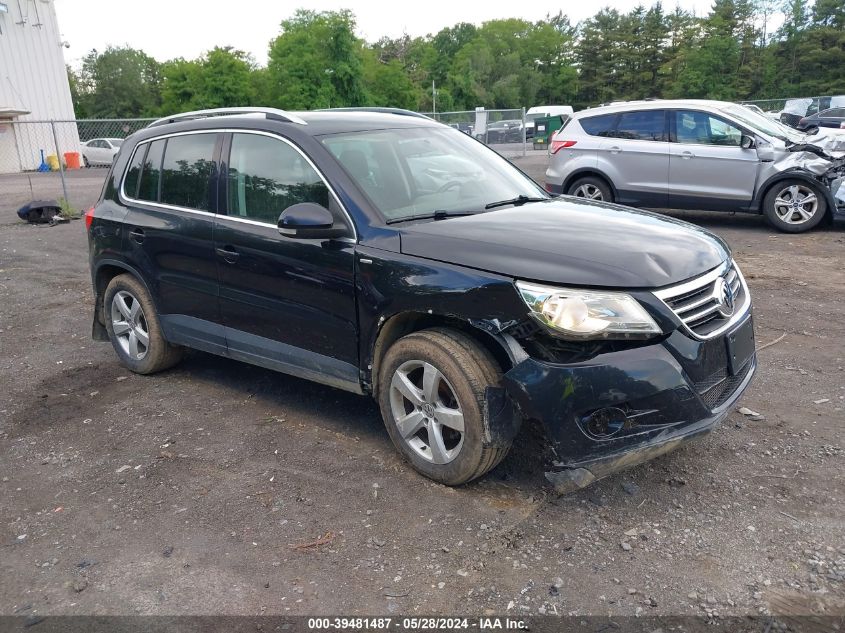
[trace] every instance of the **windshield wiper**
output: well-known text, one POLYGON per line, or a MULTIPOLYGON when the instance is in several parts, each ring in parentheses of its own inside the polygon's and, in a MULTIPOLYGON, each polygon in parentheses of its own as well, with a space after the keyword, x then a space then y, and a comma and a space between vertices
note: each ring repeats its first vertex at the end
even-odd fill
POLYGON ((490 209, 502 206, 512 205, 515 206, 519 206, 531 202, 539 202, 547 200, 549 198, 541 197, 533 197, 524 195, 520 195, 514 198, 490 203, 485 205, 485 209, 490 209))
POLYGON ((453 217, 457 217, 473 215, 473 212, 463 211, 457 211, 435 210, 434 212, 409 216, 388 220, 385 223, 389 225, 408 221, 429 219, 440 220, 453 217))

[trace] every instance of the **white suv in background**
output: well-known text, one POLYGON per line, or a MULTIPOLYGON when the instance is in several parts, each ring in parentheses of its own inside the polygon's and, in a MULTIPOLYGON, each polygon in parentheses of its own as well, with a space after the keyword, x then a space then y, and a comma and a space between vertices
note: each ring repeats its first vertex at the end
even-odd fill
POLYGON ((552 139, 545 188, 550 192, 644 207, 762 212, 775 227, 788 232, 801 232, 816 226, 823 218, 845 214, 845 208, 838 208, 833 193, 845 177, 845 147, 838 147, 834 140, 820 136, 809 137, 738 104, 701 100, 659 100, 621 103, 577 112, 552 139))

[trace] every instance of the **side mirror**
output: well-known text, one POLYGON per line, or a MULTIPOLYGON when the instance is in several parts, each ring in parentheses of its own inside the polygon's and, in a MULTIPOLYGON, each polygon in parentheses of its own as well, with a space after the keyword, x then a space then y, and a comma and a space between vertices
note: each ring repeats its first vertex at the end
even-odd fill
POLYGON ((746 135, 742 135, 741 138, 740 145, 742 149, 751 149, 755 147, 755 143, 754 139, 750 136, 746 135))
POLYGON ((322 206, 315 203, 297 203, 284 210, 279 217, 278 228, 280 234, 290 238, 309 239, 330 239, 346 235, 346 228, 334 226, 334 218, 329 210, 322 206))
POLYGON ((755 144, 758 159, 762 162, 773 162, 775 158, 774 147, 768 142, 761 139, 756 139, 755 144))

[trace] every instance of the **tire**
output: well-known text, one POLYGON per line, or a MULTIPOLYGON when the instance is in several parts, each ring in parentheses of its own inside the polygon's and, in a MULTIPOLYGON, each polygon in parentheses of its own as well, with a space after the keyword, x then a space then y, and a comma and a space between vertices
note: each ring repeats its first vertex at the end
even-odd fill
POLYGON ((581 178, 572 183, 567 192, 568 195, 599 201, 609 202, 613 202, 613 193, 610 187, 605 181, 600 178, 590 176, 581 178))
POLYGON ((378 401, 386 428, 395 446, 416 471, 435 481, 450 486, 460 485, 482 476, 493 468, 504 458, 510 447, 488 447, 483 444, 486 386, 500 384, 502 371, 490 354, 474 340, 454 330, 437 328, 413 333, 397 341, 386 353, 379 372, 378 401), (456 425, 456 414, 462 416, 463 432, 458 432, 446 424, 456 425), (404 376, 413 388, 414 400, 407 397, 409 385, 402 380, 404 376), (401 432, 397 417, 406 420, 406 432, 401 432), (429 384, 435 385, 426 396, 427 376, 434 378, 429 384))
POLYGON ((776 183, 766 194, 763 201, 763 212, 768 222, 778 230, 789 233, 798 233, 810 230, 821 222, 827 211, 827 203, 819 188, 803 180, 793 179, 788 179, 776 183), (793 200, 797 201, 796 205, 791 204, 793 200))
POLYGON ((83 155, 83 163, 85 168, 90 168, 90 163, 86 156, 83 155))
POLYGON ((104 294, 103 312, 107 333, 121 363, 132 372, 140 374, 151 374, 170 368, 181 360, 183 348, 172 345, 165 340, 154 304, 145 287, 134 277, 127 274, 114 277, 108 285, 104 294))

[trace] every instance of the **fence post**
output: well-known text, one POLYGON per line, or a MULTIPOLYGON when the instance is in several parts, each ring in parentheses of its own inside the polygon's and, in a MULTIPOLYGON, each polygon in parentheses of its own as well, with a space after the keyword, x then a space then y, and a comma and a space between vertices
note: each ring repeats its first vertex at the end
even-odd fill
POLYGON ((522 156, 525 157, 526 155, 527 138, 526 121, 526 111, 524 105, 521 110, 522 122, 522 142, 523 146, 522 151, 522 156))
POLYGON ((60 174, 65 203, 69 205, 70 202, 68 196, 67 188, 65 180, 65 175, 60 146, 59 145, 55 127, 55 121, 51 119, 50 123, 59 166, 60 174))

